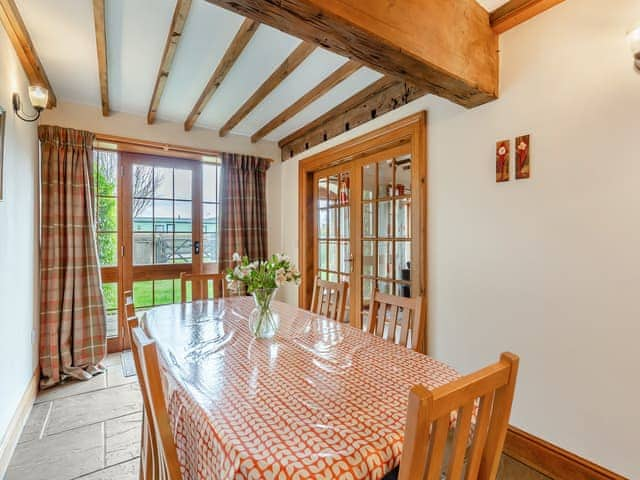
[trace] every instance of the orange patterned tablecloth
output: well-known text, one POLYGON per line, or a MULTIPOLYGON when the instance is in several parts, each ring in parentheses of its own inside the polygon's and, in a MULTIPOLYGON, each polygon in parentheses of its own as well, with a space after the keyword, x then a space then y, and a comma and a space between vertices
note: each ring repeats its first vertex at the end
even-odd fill
POLYGON ((167 368, 169 407, 184 479, 379 479, 399 464, 408 396, 411 387, 419 382, 433 389, 460 377, 453 369, 429 357, 395 345, 351 327, 279 302, 273 304, 280 317, 280 330, 273 340, 253 340, 248 328, 247 317, 254 304, 250 297, 224 299, 224 313, 216 320, 213 301, 158 307, 148 312, 146 327, 158 344, 167 368))

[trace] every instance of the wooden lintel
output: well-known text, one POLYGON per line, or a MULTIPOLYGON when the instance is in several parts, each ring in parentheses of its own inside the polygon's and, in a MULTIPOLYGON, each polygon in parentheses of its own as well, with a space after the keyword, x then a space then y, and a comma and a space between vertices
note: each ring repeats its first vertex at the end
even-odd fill
POLYGON ((303 41, 259 87, 254 93, 232 116, 223 126, 219 132, 219 136, 224 136, 252 111, 267 96, 315 50, 316 46, 303 41))
POLYGON ((287 108, 259 130, 251 137, 251 141, 255 143, 269 133, 283 124, 305 108, 314 101, 322 96, 338 84, 362 67, 359 63, 354 61, 348 61, 327 77, 316 86, 287 108))
POLYGON ((30 84, 45 87, 48 91, 48 103, 47 108, 51 108, 56 106, 56 97, 42 64, 41 63, 26 27, 17 7, 14 0, 0 0, 0 21, 4 27, 30 84))
POLYGON ((378 0, 274 0, 206 0, 215 4, 268 25, 357 61, 373 69, 406 81, 466 107, 475 107, 498 97, 498 36, 491 28, 487 11, 474 0, 459 0, 448 2, 440 0, 424 0, 419 2, 378 0))
POLYGON ((245 19, 226 51, 200 96, 184 123, 184 129, 188 131, 191 130, 196 121, 215 92, 221 84, 255 33, 259 25, 256 21, 245 19))
POLYGON ((167 38, 165 44, 164 50, 157 74, 153 92, 151 98, 147 116, 147 123, 151 124, 154 123, 160 102, 172 65, 177 47, 182 35, 183 30, 192 4, 192 0, 177 0, 167 38))
POLYGON ((564 0, 511 0, 494 11, 490 15, 491 26, 496 33, 500 34, 520 24, 562 2, 564 0))
POLYGON ((282 153, 282 161, 288 159, 310 148, 367 122, 376 117, 429 93, 426 89, 408 84, 389 76, 384 76, 317 119, 284 138, 279 143, 282 153))
POLYGON ((105 22, 105 5, 104 0, 93 0, 93 9, 95 30, 99 80, 101 97, 102 112, 103 116, 109 116, 110 112, 109 96, 108 75, 107 46, 105 22))

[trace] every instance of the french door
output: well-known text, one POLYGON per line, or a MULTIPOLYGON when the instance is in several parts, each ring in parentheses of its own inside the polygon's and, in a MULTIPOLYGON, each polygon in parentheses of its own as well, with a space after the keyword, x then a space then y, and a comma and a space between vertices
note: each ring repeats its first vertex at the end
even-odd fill
MULTIPOLYGON (((118 156, 120 177, 113 201, 117 202, 118 222, 110 233, 119 246, 109 269, 102 268, 105 297, 116 296, 107 288, 118 290, 115 303, 107 298, 107 307, 110 312, 108 322, 108 345, 110 352, 129 347, 123 307, 120 300, 124 291, 133 290, 136 309, 140 311, 159 305, 181 302, 180 273, 217 272, 217 222, 219 210, 218 196, 219 168, 218 164, 133 153, 120 152, 118 156), (112 282, 107 285, 105 273, 112 282), (113 321, 117 313, 117 322, 113 321)), ((187 296, 189 301, 192 291, 188 289, 187 296)))
POLYGON ((419 291, 417 270, 418 266, 412 260, 413 253, 419 249, 412 234, 412 226, 419 223, 418 210, 412 208, 413 192, 418 189, 418 177, 412 174, 412 158, 410 144, 404 144, 352 160, 333 167, 316 171, 313 175, 314 194, 314 276, 331 281, 345 281, 349 283, 348 316, 346 320, 356 326, 368 326, 368 315, 374 290, 394 295, 408 297, 419 291))

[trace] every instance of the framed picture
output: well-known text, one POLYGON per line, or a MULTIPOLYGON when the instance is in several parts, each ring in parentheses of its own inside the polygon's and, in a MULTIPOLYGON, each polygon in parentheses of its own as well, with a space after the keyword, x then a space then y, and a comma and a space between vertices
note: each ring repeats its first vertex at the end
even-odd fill
POLYGON ((516 163, 516 168, 515 175, 516 179, 525 179, 530 178, 530 136, 528 135, 520 136, 515 138, 516 163))
POLYGON ((4 161, 5 139, 4 140, 5 130, 6 112, 0 105, 0 201, 4 200, 4 193, 3 188, 4 184, 3 165, 4 161))
POLYGON ((508 140, 504 140, 496 142, 496 182, 505 182, 509 180, 510 149, 510 145, 508 140))

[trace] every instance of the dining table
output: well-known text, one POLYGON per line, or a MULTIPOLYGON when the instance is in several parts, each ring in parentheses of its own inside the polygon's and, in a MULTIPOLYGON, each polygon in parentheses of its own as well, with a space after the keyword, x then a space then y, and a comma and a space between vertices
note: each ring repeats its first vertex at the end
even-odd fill
POLYGON ((165 395, 184 479, 381 479, 399 464, 402 450, 409 391, 417 383, 433 389, 461 377, 454 369, 439 361, 356 328, 276 300, 271 306, 279 318, 279 329, 272 339, 257 339, 252 336, 248 323, 249 314, 255 306, 251 297, 240 296, 155 307, 147 312, 142 325, 157 345, 165 380, 165 395))

